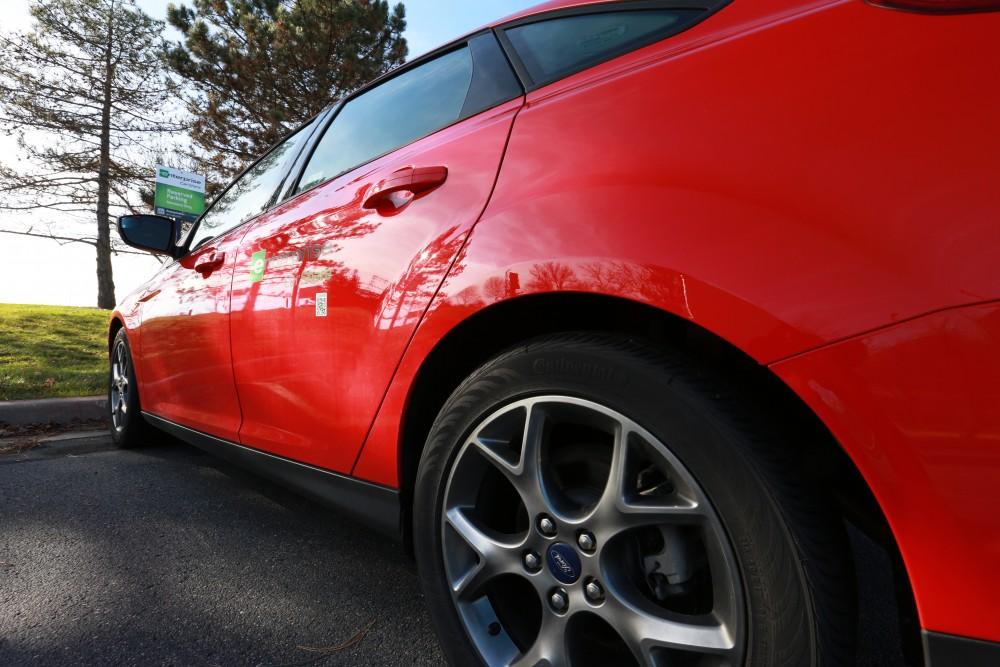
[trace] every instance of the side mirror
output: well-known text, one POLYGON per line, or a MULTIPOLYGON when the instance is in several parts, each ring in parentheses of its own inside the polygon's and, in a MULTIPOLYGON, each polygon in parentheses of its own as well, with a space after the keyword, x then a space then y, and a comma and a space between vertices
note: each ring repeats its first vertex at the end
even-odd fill
POLYGON ((172 219, 156 215, 141 214, 137 215, 128 215, 120 217, 117 224, 119 233, 124 242, 133 247, 159 254, 174 256, 176 249, 176 236, 178 223, 172 219))

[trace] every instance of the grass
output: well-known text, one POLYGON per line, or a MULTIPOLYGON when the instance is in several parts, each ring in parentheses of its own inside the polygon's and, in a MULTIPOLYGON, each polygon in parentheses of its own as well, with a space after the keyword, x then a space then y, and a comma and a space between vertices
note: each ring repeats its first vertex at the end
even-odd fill
POLYGON ((0 400, 83 396, 103 394, 106 390, 107 356, 107 325, 110 313, 102 309, 55 306, 0 304, 0 400))

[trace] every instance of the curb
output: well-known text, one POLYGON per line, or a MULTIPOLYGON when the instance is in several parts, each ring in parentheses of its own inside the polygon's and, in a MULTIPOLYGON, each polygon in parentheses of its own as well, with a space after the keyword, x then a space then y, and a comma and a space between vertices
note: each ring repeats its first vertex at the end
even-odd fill
POLYGON ((0 468, 5 465, 88 454, 114 449, 109 429, 97 430, 78 431, 40 438, 29 436, 18 436, 7 438, 0 438, 0 468))
POLYGON ((55 424, 70 424, 78 421, 102 419, 105 415, 106 395, 85 397, 6 401, 0 402, 0 425, 55 424))

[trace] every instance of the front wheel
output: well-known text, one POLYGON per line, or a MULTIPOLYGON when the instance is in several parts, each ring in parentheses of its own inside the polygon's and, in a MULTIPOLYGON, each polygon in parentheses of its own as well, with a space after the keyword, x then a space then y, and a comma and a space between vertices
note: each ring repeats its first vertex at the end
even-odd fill
POLYGON ((853 611, 853 580, 843 527, 781 452, 793 444, 747 426, 692 364, 627 340, 581 334, 546 338, 515 348, 479 369, 449 398, 433 426, 420 464, 415 488, 414 541, 422 581, 445 652, 453 664, 580 666, 591 665, 828 665, 852 663, 856 623, 853 611))
POLYGON ((110 414, 110 431, 114 444, 122 449, 141 445, 148 439, 150 429, 141 415, 138 390, 130 348, 126 334, 124 329, 119 329, 111 348, 109 371, 108 403, 110 414))

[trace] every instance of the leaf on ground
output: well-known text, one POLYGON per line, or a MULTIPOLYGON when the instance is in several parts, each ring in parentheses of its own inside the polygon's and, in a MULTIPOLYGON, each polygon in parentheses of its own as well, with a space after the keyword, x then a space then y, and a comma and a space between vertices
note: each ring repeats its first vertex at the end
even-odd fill
POLYGON ((375 620, 372 620, 358 632, 350 638, 336 645, 324 647, 296 646, 300 650, 328 655, 339 652, 352 647, 360 643, 375 624, 375 620))

